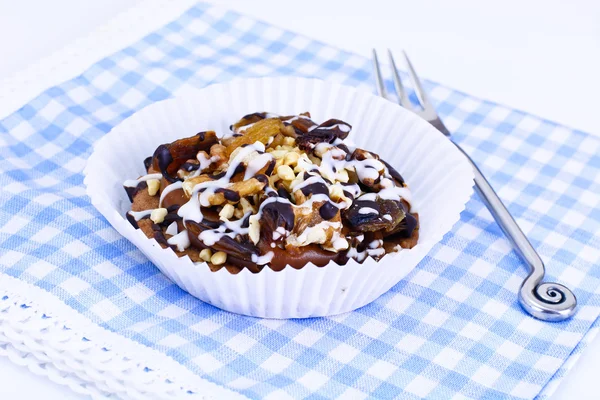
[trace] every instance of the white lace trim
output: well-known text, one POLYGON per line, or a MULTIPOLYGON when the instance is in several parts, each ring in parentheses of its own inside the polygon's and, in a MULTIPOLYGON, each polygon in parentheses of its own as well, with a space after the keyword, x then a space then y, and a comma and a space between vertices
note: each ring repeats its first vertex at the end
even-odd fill
POLYGON ((241 395, 199 377, 171 358, 157 351, 102 328, 66 305, 49 293, 32 285, 0 273, 0 355, 6 355, 17 364, 26 366, 36 374, 46 376, 55 382, 67 385, 76 392, 99 398, 113 396, 117 398, 138 399, 186 398, 246 398, 241 395))
MULTIPOLYGON (((44 290, 0 273, 0 353, 19 365, 25 366, 35 374, 46 376, 56 383, 67 385, 76 392, 96 398, 125 398, 138 399, 183 397, 188 398, 245 398, 239 394, 200 378, 168 356, 98 326, 44 290)), ((194 0, 148 0, 124 12, 96 31, 5 80, 0 81, 0 118, 4 118, 48 88, 72 78, 97 61, 133 43, 177 17, 194 4, 194 0)))

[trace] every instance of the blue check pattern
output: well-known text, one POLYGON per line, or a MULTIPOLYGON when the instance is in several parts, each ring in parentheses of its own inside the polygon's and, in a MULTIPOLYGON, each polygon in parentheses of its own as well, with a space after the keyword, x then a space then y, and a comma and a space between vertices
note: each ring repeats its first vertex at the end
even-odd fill
POLYGON ((82 170, 96 140, 136 111, 149 104, 191 89, 240 77, 283 75, 312 76, 372 89, 370 60, 220 8, 198 4, 170 23, 136 43, 95 63, 77 77, 45 91, 0 122, 0 272, 39 286, 104 327, 167 354, 197 374, 252 398, 432 398, 477 398, 490 399, 547 397, 570 365, 564 363, 584 348, 582 340, 600 313, 600 235, 600 139, 427 81, 425 86, 445 122, 493 184, 546 262, 550 279, 569 285, 579 298, 579 313, 569 322, 545 323, 529 318, 517 304, 517 292, 526 270, 477 196, 472 197, 457 224, 407 278, 375 302, 352 313, 330 318, 279 321, 250 318, 227 313, 193 298, 166 279, 132 244, 117 234, 91 204, 84 192, 82 170))

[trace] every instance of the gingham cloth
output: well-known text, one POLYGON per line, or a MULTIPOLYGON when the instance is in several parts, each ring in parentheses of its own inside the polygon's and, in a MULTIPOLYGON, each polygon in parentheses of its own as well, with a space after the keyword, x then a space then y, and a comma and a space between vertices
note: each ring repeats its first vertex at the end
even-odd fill
POLYGON ((195 373, 252 398, 369 398, 534 398, 551 382, 562 377, 570 364, 564 362, 583 348, 580 343, 600 314, 599 278, 600 228, 600 140, 541 119, 428 82, 424 85, 455 138, 480 166, 547 263, 548 279, 565 283, 573 289, 579 299, 579 313, 569 322, 545 323, 531 318, 518 307, 517 291, 527 271, 477 196, 469 201, 460 221, 406 279, 369 306, 335 318, 277 321, 233 315, 196 300, 166 279, 132 244, 118 235, 84 195, 82 169, 95 141, 138 109, 188 88, 244 76, 301 75, 338 81, 353 86, 373 87, 369 60, 232 12, 199 4, 172 22, 134 44, 94 64, 77 77, 49 89, 0 122, 3 145, 0 149, 0 271, 41 287, 102 326, 169 355, 195 373))

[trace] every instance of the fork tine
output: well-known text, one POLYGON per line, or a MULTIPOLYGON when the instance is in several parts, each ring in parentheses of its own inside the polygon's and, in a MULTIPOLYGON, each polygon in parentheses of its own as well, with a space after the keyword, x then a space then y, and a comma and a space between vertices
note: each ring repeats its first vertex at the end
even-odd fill
POLYGON ((373 55, 373 66, 375 74, 376 80, 376 84, 378 93, 380 97, 386 98, 386 94, 384 84, 383 78, 381 74, 381 71, 376 51, 373 47, 372 51, 373 55))
POLYGON ((430 104, 428 100, 424 90, 422 87, 421 82, 414 69, 405 51, 403 51, 403 55, 408 68, 409 75, 414 87, 416 94, 421 106, 425 108, 430 104))
POLYGON ((412 109, 412 106, 404 88, 395 63, 392 53, 390 49, 388 49, 388 55, 391 65, 393 73, 393 77, 395 88, 399 98, 399 104, 408 109, 412 109))

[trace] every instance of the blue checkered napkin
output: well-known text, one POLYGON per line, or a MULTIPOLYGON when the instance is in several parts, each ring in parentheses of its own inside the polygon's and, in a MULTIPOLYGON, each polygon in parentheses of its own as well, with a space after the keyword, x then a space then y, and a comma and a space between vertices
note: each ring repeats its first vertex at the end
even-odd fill
POLYGON ((579 313, 567 323, 542 323, 524 314, 517 302, 517 290, 527 272, 478 198, 474 195, 456 226, 405 280, 370 305, 348 314, 332 318, 282 321, 257 319, 230 314, 196 300, 168 281, 134 246, 118 235, 91 205, 84 193, 81 172, 96 140, 138 109, 186 89, 243 76, 286 75, 314 76, 356 86, 372 87, 369 60, 234 13, 199 4, 172 22, 134 44, 94 64, 75 78, 49 89, 0 122, 3 145, 0 149, 0 271, 44 288, 92 320, 113 331, 167 354, 194 372, 253 398, 474 398, 532 398, 543 392, 548 383, 563 376, 566 362, 600 314, 600 270, 594 267, 600 259, 600 141, 583 133, 428 82, 426 88, 455 137, 480 166, 548 264, 549 278, 572 286, 580 301, 579 313))

